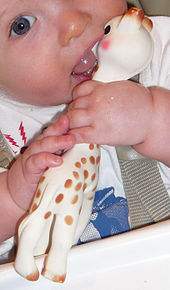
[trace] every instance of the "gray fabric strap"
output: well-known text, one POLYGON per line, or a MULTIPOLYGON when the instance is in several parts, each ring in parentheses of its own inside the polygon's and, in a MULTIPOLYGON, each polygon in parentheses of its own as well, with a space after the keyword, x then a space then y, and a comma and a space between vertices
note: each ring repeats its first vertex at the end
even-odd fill
POLYGON ((132 228, 136 228, 141 226, 162 220, 170 217, 170 199, 167 191, 162 180, 156 161, 145 158, 139 154, 129 146, 117 148, 117 152, 119 160, 124 187, 127 198, 130 216, 131 226, 132 228))
POLYGON ((11 164, 14 159, 14 157, 9 146, 4 137, 1 131, 0 132, 0 167, 5 168, 9 168, 11 164))

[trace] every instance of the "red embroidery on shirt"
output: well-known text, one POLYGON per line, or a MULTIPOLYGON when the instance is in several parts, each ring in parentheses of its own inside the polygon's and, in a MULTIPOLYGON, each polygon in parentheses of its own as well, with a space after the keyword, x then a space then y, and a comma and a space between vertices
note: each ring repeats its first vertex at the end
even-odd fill
POLYGON ((19 147, 19 146, 11 136, 12 135, 5 134, 6 139, 14 146, 19 147))
POLYGON ((19 129, 20 131, 21 137, 22 135, 22 139, 24 142, 24 146, 26 143, 26 135, 24 129, 23 123, 21 121, 19 129))

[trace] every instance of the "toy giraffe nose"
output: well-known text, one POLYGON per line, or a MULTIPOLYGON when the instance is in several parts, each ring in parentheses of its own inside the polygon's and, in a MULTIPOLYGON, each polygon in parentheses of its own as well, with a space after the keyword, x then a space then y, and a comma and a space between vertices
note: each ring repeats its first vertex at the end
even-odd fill
POLYGON ((63 46, 67 46, 71 39, 78 37, 83 33, 87 25, 91 20, 91 16, 87 13, 82 12, 78 11, 72 12, 68 11, 70 12, 64 14, 62 18, 62 25, 60 39, 61 43, 63 46))

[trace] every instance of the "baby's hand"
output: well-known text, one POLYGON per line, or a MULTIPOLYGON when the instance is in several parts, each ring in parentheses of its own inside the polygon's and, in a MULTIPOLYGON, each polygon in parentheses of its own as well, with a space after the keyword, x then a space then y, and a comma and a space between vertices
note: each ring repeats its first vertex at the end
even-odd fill
POLYGON ((140 85, 130 81, 124 81, 107 83, 103 83, 95 81, 87 81, 76 87, 73 93, 73 102, 70 104, 68 114, 70 121, 70 133, 75 135, 77 143, 92 143, 112 145, 114 146, 121 145, 133 145, 142 142, 147 132, 151 113, 152 105, 151 107, 152 99, 149 90, 140 85))
POLYGON ((8 173, 8 185, 9 191, 13 199, 18 206, 25 210, 27 210, 32 199, 34 193, 39 181, 40 177, 45 169, 48 167, 53 167, 62 165, 62 157, 54 153, 71 148, 75 144, 75 139, 73 135, 68 135, 67 133, 69 126, 69 121, 67 116, 62 116, 57 122, 49 126, 42 134, 38 136, 19 158, 17 160, 10 169, 8 173))

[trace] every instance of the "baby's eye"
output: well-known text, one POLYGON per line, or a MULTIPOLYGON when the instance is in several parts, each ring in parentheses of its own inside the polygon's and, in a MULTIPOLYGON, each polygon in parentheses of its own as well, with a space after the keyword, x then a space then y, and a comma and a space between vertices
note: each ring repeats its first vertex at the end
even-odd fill
POLYGON ((22 35, 28 32, 31 27, 35 21, 36 20, 35 17, 31 16, 23 16, 19 18, 13 23, 11 31, 11 36, 22 35))

